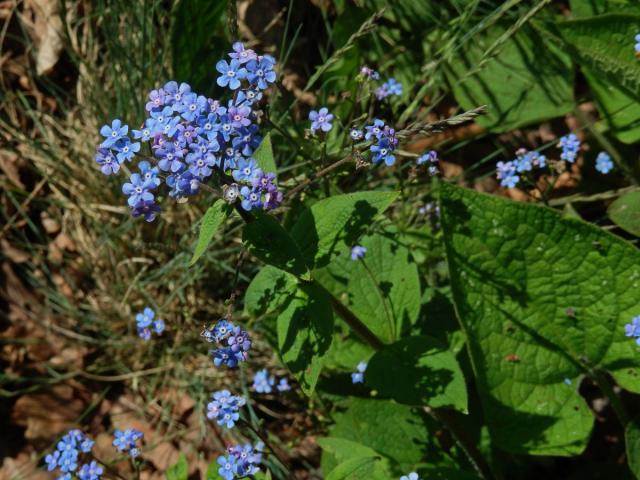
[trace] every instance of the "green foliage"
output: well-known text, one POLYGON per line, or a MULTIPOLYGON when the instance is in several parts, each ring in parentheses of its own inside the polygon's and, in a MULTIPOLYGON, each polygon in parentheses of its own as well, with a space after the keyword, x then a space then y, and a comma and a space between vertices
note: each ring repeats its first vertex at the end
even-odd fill
POLYGON ((330 303, 324 292, 313 286, 303 284, 286 300, 277 320, 278 348, 283 361, 298 381, 303 391, 308 395, 313 392, 322 368, 325 356, 330 347, 332 340, 334 318, 330 303))
POLYGON ((284 271, 268 265, 259 271, 257 275, 252 280, 245 293, 244 299, 245 309, 248 313, 257 317, 272 312, 277 309, 285 302, 296 287, 296 278, 292 275, 284 271))
POLYGON ((640 363, 635 344, 624 336, 623 327, 640 308, 636 291, 640 277, 640 252, 628 243, 593 226, 577 220, 562 218, 561 214, 547 208, 509 201, 444 184, 441 193, 441 216, 456 310, 465 333, 487 422, 493 441, 503 450, 539 455, 571 455, 580 453, 586 445, 594 418, 574 386, 565 384, 565 379, 575 380, 580 374, 596 369, 608 370, 622 386, 632 391, 640 391, 637 368, 640 363))
POLYGON ((172 63, 176 80, 188 82, 197 91, 203 91, 204 87, 209 85, 215 64, 224 54, 228 47, 228 43, 224 30, 225 20, 226 0, 182 0, 176 5, 173 17, 174 23, 171 31, 172 63))
POLYGON ((607 211, 609 218, 620 227, 633 235, 640 236, 640 192, 635 191, 624 194, 613 202, 609 207, 607 211))
POLYGON ((243 241, 248 251, 264 262, 302 278, 309 278, 309 272, 307 268, 301 251, 297 243, 281 225, 275 217, 261 212, 257 212, 253 221, 245 225, 243 232, 243 241))
POLYGON ((466 111, 481 105, 489 105, 488 115, 478 118, 477 122, 495 132, 506 132, 523 125, 561 115, 573 109, 573 71, 569 56, 531 27, 524 27, 513 34, 507 35, 507 27, 496 26, 477 36, 471 44, 453 57, 447 77, 457 101, 466 111), (486 52, 497 44, 496 50, 493 55, 486 52))
POLYGON ((263 172, 277 174, 277 167, 276 167, 270 133, 268 133, 264 138, 256 150, 253 154, 253 157, 263 172))
POLYGON ((636 420, 628 424, 625 431, 626 452, 628 465, 636 478, 640 479, 640 426, 636 420))
POLYGON ((208 208, 202 219, 197 243, 190 261, 190 266, 195 264, 206 250, 216 232, 232 211, 230 206, 221 200, 216 200, 212 206, 208 208))
POLYGON ((464 377, 453 354, 435 339, 424 336, 405 338, 377 352, 369 362, 366 374, 366 383, 381 395, 409 405, 420 406, 428 405, 432 407, 452 407, 467 413, 467 395, 464 377))
POLYGON ((575 59, 580 62, 598 103, 599 108, 604 118, 610 123, 615 134, 624 142, 632 143, 640 139, 640 108, 637 104, 640 100, 640 66, 634 54, 634 37, 638 32, 638 26, 640 22, 640 7, 628 5, 625 14, 609 14, 558 23, 558 28, 563 38, 567 43, 575 59))
POLYGON ((300 246, 303 257, 310 268, 317 268, 327 265, 333 256, 340 254, 346 254, 347 249, 363 235, 376 216, 384 211, 397 196, 396 192, 365 191, 361 192, 333 196, 316 203, 302 213, 298 221, 291 230, 291 235, 300 246))
POLYGON ((183 453, 181 453, 176 463, 168 468, 166 472, 166 480, 188 480, 188 466, 187 462, 186 457, 183 453))
POLYGON ((426 427, 424 420, 415 410, 410 407, 383 400, 373 400, 352 398, 346 411, 334 415, 335 424, 330 429, 330 436, 353 441, 370 448, 391 460, 398 463, 403 470, 417 463, 422 459, 429 444, 430 434, 426 427))
POLYGON ((326 477, 327 480, 388 480, 391 476, 388 466, 388 462, 379 457, 356 457, 348 460, 340 464, 329 473, 326 477))

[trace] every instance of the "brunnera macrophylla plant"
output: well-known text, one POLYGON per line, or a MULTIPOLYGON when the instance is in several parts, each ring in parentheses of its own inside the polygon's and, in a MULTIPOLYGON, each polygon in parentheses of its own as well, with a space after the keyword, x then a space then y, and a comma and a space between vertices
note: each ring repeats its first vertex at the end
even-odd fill
MULTIPOLYGON (((603 230, 540 205, 517 203, 458 187, 440 180, 438 152, 428 151, 411 161, 411 175, 421 175, 430 183, 432 191, 420 199, 424 206, 410 212, 403 186, 387 181, 377 190, 358 189, 345 193, 324 181, 341 168, 353 168, 356 177, 374 171, 382 177, 408 155, 400 147, 403 140, 469 121, 485 111, 481 108, 430 124, 418 121, 396 130, 391 119, 383 119, 375 106, 403 93, 402 85, 392 78, 377 86, 378 72, 364 66, 356 79, 368 94, 355 98, 349 117, 341 118, 327 105, 309 112, 305 135, 322 165, 307 176, 288 183, 279 178, 272 139, 264 109, 270 86, 277 82, 277 60, 234 43, 232 52, 215 65, 218 85, 227 90, 228 100, 207 98, 172 80, 149 93, 145 121, 131 132, 119 118, 102 128, 96 161, 105 175, 114 175, 137 163, 137 169, 121 185, 132 215, 153 222, 169 200, 186 202, 203 190, 216 192, 218 198, 204 216, 192 262, 198 261, 218 228, 236 214, 241 218, 243 247, 264 265, 245 291, 244 312, 271 324, 276 334, 275 350, 295 381, 294 385, 256 365, 252 388, 255 395, 300 391, 311 398, 321 382, 340 384, 343 399, 325 438, 320 439, 327 478, 409 479, 454 473, 461 478, 493 478, 491 462, 458 426, 457 416, 471 415, 467 387, 474 385, 492 446, 517 454, 566 456, 579 454, 587 445, 595 418, 574 385, 589 376, 608 397, 631 436, 635 431, 609 380, 640 394, 638 337, 640 254, 635 247, 603 230), (419 274, 414 238, 427 236, 443 246, 451 289, 444 294, 419 274), (457 340, 428 321, 436 292, 455 308, 461 331, 457 340), (456 463, 430 443, 434 424, 450 433, 457 453, 456 463), (303 203, 282 223, 277 215, 292 201, 303 203), (462 343, 466 346, 471 366, 458 363, 462 343)), ((228 449, 214 461, 213 468, 224 480, 265 475, 270 464, 291 475, 264 433, 244 412, 252 400, 222 389, 213 393, 205 415, 228 433, 228 449)), ((548 160, 541 152, 518 150, 515 160, 498 162, 496 176, 504 188, 535 184, 535 173, 551 167, 556 174, 579 157, 581 141, 570 133, 559 140, 560 160, 548 160)), ((200 333, 216 368, 232 369, 251 362, 252 334, 227 315, 200 333)), ((138 334, 146 340, 166 330, 150 308, 137 317, 138 334)), ((607 174, 614 166, 606 151, 597 156, 596 170, 607 174)))

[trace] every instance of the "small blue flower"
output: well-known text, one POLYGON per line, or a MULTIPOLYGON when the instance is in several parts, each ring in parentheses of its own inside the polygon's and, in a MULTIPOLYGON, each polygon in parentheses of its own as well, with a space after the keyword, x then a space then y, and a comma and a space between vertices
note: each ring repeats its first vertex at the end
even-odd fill
POLYGON ((61 471, 65 473, 75 471, 77 468, 78 450, 73 450, 69 451, 64 451, 61 455, 61 457, 58 463, 61 471))
POLYGON ((275 383, 275 378, 269 374, 266 369, 262 369, 255 373, 253 381, 253 386, 254 390, 258 393, 271 393, 273 387, 275 383))
POLYGON ((233 329, 227 340, 228 345, 235 354, 240 353, 246 356, 246 353, 250 351, 252 343, 250 338, 247 332, 237 326, 233 328, 233 329))
POLYGON ((362 361, 357 365, 356 369, 357 371, 351 374, 353 384, 359 383, 363 383, 364 381, 364 374, 367 368, 367 362, 362 361))
POLYGON ((82 465, 78 473, 80 480, 99 480, 103 473, 103 469, 94 459, 91 463, 82 465))
POLYGON ((154 320, 155 314, 154 310, 147 306, 142 312, 136 315, 136 322, 138 328, 145 328, 150 326, 154 320))
POLYGON ((129 206, 133 207, 141 201, 154 201, 154 196, 150 191, 156 188, 156 184, 152 181, 145 181, 143 177, 137 173, 133 173, 130 178, 130 182, 124 183, 122 189, 123 193, 129 196, 128 201, 129 206))
POLYGON ((105 175, 109 175, 117 173, 120 169, 120 163, 110 149, 104 148, 98 148, 95 158, 96 161, 101 168, 101 172, 105 175))
POLYGON ((58 465, 58 463, 60 456, 60 451, 57 450, 52 453, 47 455, 46 454, 45 461, 47 465, 47 469, 48 471, 52 471, 56 469, 58 465))
POLYGON ((232 171, 232 175, 234 179, 238 182, 244 182, 251 183, 254 178, 259 176, 262 174, 262 170, 258 166, 257 162, 253 159, 241 159, 238 164, 237 169, 232 171))
POLYGON ((235 457, 231 455, 226 456, 222 456, 218 457, 217 462, 220 467, 218 470, 219 475, 223 477, 226 480, 233 480, 234 477, 237 470, 237 461, 235 457))
POLYGON ((270 59, 267 55, 258 60, 251 60, 246 64, 247 78, 251 84, 255 85, 258 89, 263 90, 267 88, 269 83, 275 82, 276 78, 276 74, 273 70, 275 60, 270 59))
POLYGON ((134 218, 136 217, 143 216, 146 222, 150 222, 154 220, 159 212, 161 208, 153 200, 149 201, 141 201, 131 208, 131 213, 134 218))
POLYGON ((121 119, 113 119, 111 126, 105 125, 100 129, 100 133, 105 139, 102 144, 102 147, 109 148, 113 145, 119 140, 127 136, 128 130, 128 125, 123 125, 121 119))
POLYGON ((144 142, 149 142, 152 138, 152 133, 151 129, 145 126, 140 130, 133 130, 133 135, 134 139, 139 139, 144 142))
POLYGON ((357 245, 353 247, 352 246, 351 255, 351 259, 355 261, 364 258, 365 255, 367 250, 366 247, 360 246, 361 245, 357 245))
POLYGON ((251 60, 257 59, 256 53, 251 49, 245 49, 244 45, 240 42, 235 42, 232 46, 233 52, 229 53, 229 57, 237 60, 241 64, 247 63, 251 60))
POLYGON ((233 128, 238 129, 244 127, 248 127, 251 123, 251 119, 249 118, 251 113, 251 109, 247 106, 230 106, 227 111, 227 114, 231 120, 231 124, 233 128))
POLYGON ((132 428, 123 430, 114 430, 114 438, 112 445, 120 452, 127 452, 132 459, 139 455, 139 448, 137 444, 138 441, 143 439, 144 435, 143 432, 142 432, 132 428))
POLYGON ((240 194, 242 198, 241 205, 243 209, 249 211, 255 208, 262 208, 262 198, 261 191, 257 189, 244 186, 240 190, 240 194))
POLYGON ((220 347, 210 352, 213 358, 213 362, 215 366, 219 366, 224 365, 230 368, 235 368, 240 360, 244 360, 244 358, 240 358, 232 351, 230 347, 220 347))
POLYGON ((498 180, 500 180, 500 185, 504 187, 510 188, 514 188, 517 184, 521 178, 516 174, 516 168, 514 163, 510 161, 506 162, 499 161, 496 166, 496 175, 498 180))
POLYGON ((370 147, 370 151, 372 152, 372 160, 374 163, 378 163, 382 161, 388 166, 392 166, 395 162, 395 157, 392 153, 393 151, 393 147, 387 137, 382 137, 378 142, 370 147))
POLYGON ((365 127, 366 132, 365 135, 365 140, 369 140, 373 138, 380 139, 383 133, 385 125, 383 121, 379 119, 374 119, 373 124, 365 127))
POLYGON ((121 140, 117 142, 114 146, 118 153, 116 155, 117 159, 121 164, 127 161, 131 162, 136 154, 140 149, 140 142, 132 143, 127 137, 125 140, 121 140))
POLYGON ((165 329, 165 322, 161 319, 159 319, 154 321, 153 325, 155 333, 159 335, 162 334, 165 329))
POLYGON ((163 320, 155 318, 155 313, 150 307, 146 307, 143 312, 136 314, 136 324, 139 337, 147 341, 151 339, 151 326, 154 330, 159 336, 165 329, 165 324, 163 320))
POLYGON ((173 143, 166 142, 162 147, 155 149, 155 155, 160 159, 158 163, 159 168, 164 171, 170 171, 174 173, 181 171, 185 164, 182 162, 183 154, 182 150, 177 148, 173 143))
POLYGON ((424 154, 419 157, 416 162, 418 166, 427 163, 437 163, 438 161, 438 155, 436 151, 432 150, 430 150, 424 154))
POLYGON ((574 163, 575 161, 581 145, 580 141, 575 134, 571 133, 560 138, 558 145, 562 150, 560 158, 570 163, 574 163))
POLYGON ((146 104, 145 108, 148 112, 161 110, 164 105, 165 99, 165 91, 161 88, 159 89, 150 91, 148 96, 149 100, 146 104))
POLYGON ((158 167, 151 167, 151 163, 143 159, 138 165, 140 175, 145 182, 150 182, 156 186, 156 187, 160 185, 161 181, 159 177, 160 172, 158 167))
POLYGON ((632 318, 631 322, 624 326, 625 336, 635 338, 638 345, 640 345, 640 315, 632 318))
POLYGON ((640 33, 639 33, 635 35, 635 52, 636 56, 640 56, 640 33))
POLYGON ((605 174, 609 173, 613 169, 614 165, 609 154, 605 152, 600 152, 596 159, 596 163, 595 167, 598 172, 605 174))
POLYGON ((362 139, 364 135, 361 129, 353 128, 350 130, 350 138, 354 141, 358 141, 362 139))
POLYGON ((246 77, 247 71, 243 66, 242 68, 239 61, 233 58, 228 64, 225 60, 221 60, 216 63, 216 70, 222 75, 217 78, 217 84, 222 87, 229 87, 232 91, 237 89, 241 86, 240 80, 246 77))
POLYGON ((400 480, 420 480, 418 475, 416 472, 412 472, 407 475, 404 475, 400 477, 400 480))
POLYGON ((233 428, 239 417, 239 409, 247 403, 243 397, 233 395, 227 390, 222 390, 212 394, 212 401, 207 406, 207 417, 212 420, 216 420, 219 425, 228 428, 233 428))
POLYGON ((288 382, 286 378, 281 378, 276 386, 277 390, 281 392, 290 391, 291 387, 288 382))
POLYGON ((332 123, 334 116, 330 113, 326 107, 322 107, 319 111, 311 110, 308 117, 312 123, 310 129, 313 134, 317 130, 321 130, 326 133, 330 131, 332 127, 332 123))

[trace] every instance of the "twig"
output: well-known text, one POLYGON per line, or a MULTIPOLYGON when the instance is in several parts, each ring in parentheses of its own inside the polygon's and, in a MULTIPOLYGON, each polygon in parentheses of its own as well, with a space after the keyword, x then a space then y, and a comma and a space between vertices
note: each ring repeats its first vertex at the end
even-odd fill
POLYGON ((568 203, 591 202, 610 199, 611 198, 615 198, 627 193, 640 190, 639 186, 631 186, 619 189, 607 191, 587 196, 579 194, 571 195, 565 197, 549 200, 549 206, 561 206, 568 203))

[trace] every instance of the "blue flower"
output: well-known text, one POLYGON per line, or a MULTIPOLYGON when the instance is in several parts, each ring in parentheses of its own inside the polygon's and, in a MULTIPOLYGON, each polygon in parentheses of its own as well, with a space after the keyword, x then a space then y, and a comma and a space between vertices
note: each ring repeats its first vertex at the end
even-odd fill
POLYGON ((148 95, 149 101, 146 103, 145 108, 148 112, 161 110, 164 105, 165 99, 165 91, 161 88, 159 89, 150 91, 148 95))
POLYGON ((102 147, 109 148, 113 145, 119 140, 127 136, 128 130, 128 125, 123 125, 120 119, 113 119, 111 126, 105 125, 100 129, 100 133, 105 139, 102 144, 102 147))
POLYGON ((514 188, 517 184, 521 178, 516 174, 516 168, 513 162, 505 162, 499 161, 496 166, 496 175, 498 180, 500 180, 500 185, 504 187, 510 188, 514 188))
POLYGON ((216 70, 222 75, 217 78, 217 84, 222 87, 229 87, 232 91, 237 89, 241 86, 240 80, 246 77, 247 73, 246 69, 242 67, 239 61, 233 58, 229 64, 225 60, 221 60, 216 63, 216 70))
POLYGON ((243 209, 249 211, 255 208, 262 208, 262 198, 261 191, 257 189, 244 186, 240 190, 240 194, 242 198, 241 205, 243 209))
POLYGON ((52 471, 56 469, 58 465, 58 461, 60 457, 60 451, 56 450, 52 453, 47 455, 46 454, 45 461, 47 465, 47 469, 48 471, 52 471))
POLYGON ((158 163, 159 168, 164 171, 170 171, 174 173, 181 171, 185 164, 182 162, 183 154, 182 150, 177 148, 173 143, 166 142, 162 147, 155 149, 155 155, 160 159, 158 163))
POLYGON ((247 78, 251 84, 255 85, 258 89, 263 90, 267 88, 269 83, 275 82, 276 78, 276 74, 273 70, 273 68, 275 61, 264 55, 260 60, 251 60, 246 64, 247 78))
POLYGON ((574 163, 575 161, 581 145, 580 141, 575 134, 571 133, 560 138, 558 145, 562 150, 560 158, 570 163, 574 163))
POLYGON ((219 475, 223 477, 226 480, 233 480, 234 477, 237 470, 237 459, 231 455, 226 456, 222 456, 218 457, 217 462, 220 467, 218 470, 219 475))
POLYGON ((281 392, 290 391, 291 387, 288 382, 286 378, 281 378, 276 386, 277 390, 281 392))
POLYGON ((68 451, 64 451, 61 455, 61 457, 58 462, 59 467, 62 472, 71 472, 77 470, 78 450, 74 450, 68 451))
POLYGON ((237 366, 237 365, 240 360, 244 360, 244 358, 240 358, 232 351, 230 347, 220 347, 210 352, 213 358, 213 362, 215 366, 225 365, 229 368, 233 368, 237 366))
POLYGON ((311 122, 311 127, 310 129, 312 133, 319 129, 326 133, 330 131, 332 127, 332 123, 334 116, 330 113, 326 107, 322 107, 319 111, 311 110, 308 117, 311 122))
POLYGON ((432 150, 430 150, 424 154, 419 157, 416 161, 417 165, 421 165, 425 163, 437 163, 438 161, 438 155, 436 151, 432 150))
POLYGON ((640 54, 640 33, 639 33, 635 35, 635 50, 636 56, 639 56, 640 54))
POLYGON ((152 136, 152 132, 151 129, 145 126, 142 130, 133 130, 133 133, 134 139, 139 139, 143 141, 143 142, 147 142, 151 140, 152 136))
POLYGON ((156 186, 156 187, 160 185, 161 181, 159 177, 160 172, 158 167, 151 167, 151 165, 148 161, 144 160, 138 164, 139 172, 142 178, 146 182, 150 182, 156 186))
POLYGON ((232 145, 235 150, 240 151, 245 156, 249 157, 261 143, 262 139, 257 133, 258 129, 258 125, 250 125, 247 127, 236 130, 237 136, 233 138, 232 145))
POLYGON ((418 475, 416 472, 412 472, 407 475, 404 475, 400 477, 400 480, 420 480, 418 475))
POLYGON ((237 326, 233 328, 233 329, 227 340, 228 345, 235 354, 239 353, 246 357, 246 353, 250 351, 252 343, 249 336, 247 332, 237 326))
POLYGON ((138 441, 143 439, 144 436, 143 432, 131 428, 123 431, 119 430, 114 430, 114 438, 112 445, 120 452, 127 452, 132 459, 139 455, 139 448, 137 444, 138 441))
POLYGON ((254 178, 259 176, 262 174, 262 170, 258 166, 257 162, 253 159, 241 159, 238 164, 237 169, 232 171, 232 177, 238 182, 246 182, 251 183, 254 178))
POLYGON ((262 442, 258 442, 254 447, 249 442, 243 446, 237 445, 228 447, 227 451, 229 456, 235 458, 235 473, 240 477, 244 477, 257 474, 259 471, 258 465, 262 462, 262 454, 258 452, 265 447, 262 442))
POLYGON ((91 463, 82 465, 79 471, 78 475, 81 480, 99 480, 99 479, 103 473, 103 469, 94 459, 91 463))
POLYGON ((367 250, 366 247, 360 246, 361 245, 357 245, 352 248, 351 253, 351 259, 355 261, 364 258, 365 255, 367 250))
MULTIPOLYGON (((169 124, 173 117, 173 109, 168 106, 161 109, 163 110, 149 112, 151 117, 146 120, 145 125, 150 131, 152 135, 160 134, 164 134, 164 128, 165 124, 169 124)), ((175 117, 179 119, 179 117, 175 117)))
POLYGON ((143 216, 145 221, 149 222, 153 221, 156 217, 160 210, 160 207, 153 201, 142 201, 138 203, 131 209, 131 213, 134 218, 136 217, 143 216))
POLYGON ((361 129, 353 128, 350 130, 350 138, 354 141, 358 141, 362 139, 364 135, 361 129))
POLYGON ((132 143, 127 137, 126 139, 118 141, 114 146, 118 153, 116 155, 117 159, 121 164, 127 161, 132 161, 135 155, 140 149, 140 142, 132 143))
POLYGON ((237 129, 251 125, 251 120, 249 117, 251 113, 251 109, 247 106, 230 106, 227 111, 227 114, 231 121, 231 124, 233 128, 237 129))
POLYGON ((133 173, 130 178, 130 182, 124 183, 122 189, 123 193, 129 196, 128 203, 132 208, 141 201, 154 201, 154 195, 149 191, 157 187, 153 181, 145 181, 143 177, 137 173, 133 173))
POLYGON ((96 161, 101 168, 101 172, 106 175, 114 174, 118 172, 120 168, 120 163, 112 152, 112 151, 106 148, 98 148, 95 158, 96 161))
POLYGON ((353 384, 359 383, 363 383, 364 381, 364 374, 367 368, 367 363, 363 361, 360 361, 356 368, 357 371, 351 374, 353 384))
POLYGON ((600 152, 596 159, 596 163, 595 167, 598 172, 605 174, 609 173, 613 169, 614 165, 609 154, 605 152, 600 152))
POLYGON ((159 319, 154 321, 153 325, 155 333, 159 335, 162 334, 165 329, 165 322, 161 319, 159 319))
POLYGON ((258 393, 272 393, 272 388, 275 383, 275 378, 269 375, 268 371, 266 369, 262 369, 255 373, 253 381, 253 386, 254 390, 258 393))
POLYGON ((165 324, 163 320, 155 318, 155 312, 151 308, 147 307, 141 313, 136 314, 136 324, 138 331, 138 335, 145 340, 149 340, 151 337, 151 332, 150 327, 153 327, 157 334, 161 334, 165 328, 165 324))
POLYGON ((365 135, 365 140, 369 140, 373 138, 380 139, 382 135, 385 125, 383 121, 379 119, 374 119, 374 123, 365 127, 366 132, 365 135))
POLYGON ((237 60, 241 64, 247 63, 251 60, 257 59, 257 54, 251 49, 245 49, 244 45, 240 42, 235 42, 232 46, 233 52, 229 53, 229 57, 237 60))
POLYGON ((393 147, 391 144, 389 139, 385 137, 382 137, 377 144, 372 145, 369 150, 373 153, 372 160, 374 163, 378 163, 382 161, 388 166, 392 166, 395 162, 395 157, 392 153, 393 151, 393 147))
POLYGON ((204 156, 200 155, 192 155, 187 156, 187 162, 189 166, 188 170, 192 174, 203 179, 209 176, 213 173, 213 168, 219 163, 216 157, 210 154, 204 156))
POLYGON ((636 341, 640 346, 640 315, 632 318, 631 322, 624 326, 625 336, 634 338, 638 339, 636 341))
POLYGON ((233 428, 239 417, 239 409, 247 403, 243 397, 233 395, 227 390, 222 390, 212 394, 212 401, 207 406, 207 418, 217 421, 218 425, 228 428, 233 428))
POLYGON ((194 93, 190 93, 185 96, 181 102, 175 104, 174 109, 181 114, 181 117, 188 121, 193 121, 197 118, 204 112, 207 110, 208 106, 207 98, 203 96, 194 93))
POLYGON ((401 96, 403 92, 402 84, 399 83, 395 78, 391 77, 384 83, 379 87, 374 92, 378 100, 382 100, 388 96, 391 95, 401 96))
POLYGON ((362 68, 361 66, 360 74, 359 74, 362 78, 366 78, 374 80, 378 80, 379 78, 379 73, 372 69, 367 66, 363 66, 362 68))

